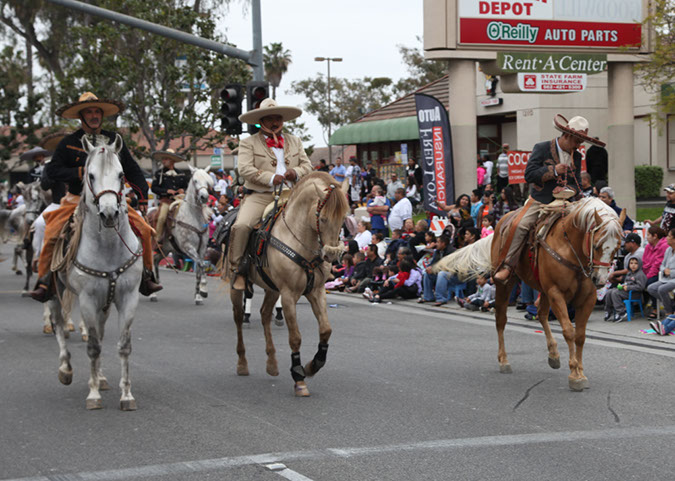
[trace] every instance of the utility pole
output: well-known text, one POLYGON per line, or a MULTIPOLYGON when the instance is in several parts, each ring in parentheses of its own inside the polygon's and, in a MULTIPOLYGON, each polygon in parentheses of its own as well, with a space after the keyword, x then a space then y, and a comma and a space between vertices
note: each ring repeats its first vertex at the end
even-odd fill
POLYGON ((330 138, 332 134, 331 109, 331 96, 330 98, 331 87, 330 62, 342 62, 342 58, 319 57, 315 57, 314 61, 320 62, 327 61, 327 89, 328 111, 328 143, 329 163, 332 163, 332 147, 330 144, 330 138))

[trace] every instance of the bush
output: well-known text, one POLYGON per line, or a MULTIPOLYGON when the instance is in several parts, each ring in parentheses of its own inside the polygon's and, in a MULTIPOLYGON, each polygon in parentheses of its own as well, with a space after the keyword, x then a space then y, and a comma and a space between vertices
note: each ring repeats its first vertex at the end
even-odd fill
POLYGON ((640 199, 649 198, 655 198, 660 197, 662 183, 664 174, 662 168, 657 166, 635 166, 635 186, 636 198, 640 199))

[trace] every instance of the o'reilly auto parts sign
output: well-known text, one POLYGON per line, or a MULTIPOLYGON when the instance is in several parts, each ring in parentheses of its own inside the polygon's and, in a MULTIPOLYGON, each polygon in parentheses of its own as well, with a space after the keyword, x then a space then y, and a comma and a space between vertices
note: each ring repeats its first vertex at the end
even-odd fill
POLYGON ((459 26, 459 45, 466 46, 535 46, 557 48, 588 48, 601 50, 627 48, 639 49, 642 41, 642 30, 641 25, 643 0, 458 0, 459 26))

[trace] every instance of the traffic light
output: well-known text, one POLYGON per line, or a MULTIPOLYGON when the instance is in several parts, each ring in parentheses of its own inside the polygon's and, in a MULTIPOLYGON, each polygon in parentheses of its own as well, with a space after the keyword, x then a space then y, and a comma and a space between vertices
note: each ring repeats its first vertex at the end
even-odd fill
POLYGON ((238 118, 242 112, 242 104, 244 91, 242 84, 228 84, 220 93, 222 102, 221 109, 221 130, 230 135, 238 135, 242 133, 242 123, 238 118))
MULTIPOLYGON (((246 84, 247 95, 247 111, 250 111, 260 107, 261 102, 265 99, 269 97, 269 83, 264 81, 253 81, 246 84)), ((260 127, 259 125, 248 124, 248 131, 250 135, 257 133, 260 127)))

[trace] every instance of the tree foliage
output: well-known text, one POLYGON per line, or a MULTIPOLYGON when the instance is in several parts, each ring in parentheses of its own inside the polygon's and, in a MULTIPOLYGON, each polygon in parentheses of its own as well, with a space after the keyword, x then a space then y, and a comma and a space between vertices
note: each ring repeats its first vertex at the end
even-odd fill
POLYGON ((636 70, 647 90, 655 94, 658 107, 661 113, 670 114, 675 113, 675 3, 671 0, 654 0, 654 13, 645 20, 645 26, 653 25, 655 32, 654 51, 649 62, 638 64, 636 70))
POLYGON ((264 47, 263 59, 265 75, 272 87, 272 98, 276 100, 276 89, 279 85, 283 76, 287 71, 289 66, 292 61, 292 57, 290 51, 283 48, 282 43, 271 43, 270 45, 264 47))
MULTIPOLYGON (((403 96, 412 92, 432 82, 441 78, 447 74, 446 61, 429 60, 425 58, 421 47, 409 47, 402 45, 398 45, 398 49, 404 63, 407 67, 409 73, 409 77, 400 79, 395 85, 395 92, 397 96, 403 96)), ((417 41, 421 45, 422 39, 417 36, 417 41)))

